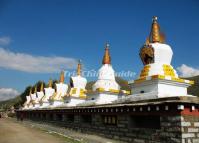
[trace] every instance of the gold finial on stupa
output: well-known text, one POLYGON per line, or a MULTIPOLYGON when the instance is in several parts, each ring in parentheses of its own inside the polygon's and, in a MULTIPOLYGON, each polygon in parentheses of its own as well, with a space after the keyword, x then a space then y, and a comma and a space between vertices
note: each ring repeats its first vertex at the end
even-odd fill
POLYGON ((35 86, 35 90, 34 93, 37 93, 37 86, 35 86))
POLYGON ((152 20, 152 25, 151 29, 150 38, 149 39, 150 43, 156 43, 154 42, 164 43, 165 39, 163 35, 160 30, 160 27, 157 21, 157 19, 158 19, 155 15, 152 20))
POLYGON ((78 61, 77 70, 77 75, 81 75, 81 60, 78 61))
POLYGON ((149 45, 150 41, 148 36, 147 38, 144 45, 149 45))
POLYGON ((52 87, 53 82, 52 79, 50 79, 48 85, 48 87, 52 87))
POLYGON ((105 53, 103 59, 102 64, 111 64, 111 59, 109 51, 110 44, 109 46, 108 42, 105 46, 105 53))
POLYGON ((64 71, 61 71, 60 78, 60 83, 64 83, 64 77, 65 79, 64 75, 64 71))
POLYGON ((44 90, 44 85, 42 81, 40 88, 40 92, 44 90))

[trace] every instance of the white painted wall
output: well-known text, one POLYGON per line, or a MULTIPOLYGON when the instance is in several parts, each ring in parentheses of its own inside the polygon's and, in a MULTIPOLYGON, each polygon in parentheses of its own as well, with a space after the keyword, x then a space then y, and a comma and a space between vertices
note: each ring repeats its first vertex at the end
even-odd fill
POLYGON ((120 87, 116 81, 115 80, 115 76, 114 71, 111 65, 109 64, 104 64, 99 70, 98 72, 99 74, 98 80, 96 82, 93 86, 92 89, 93 87, 93 91, 94 91, 99 88, 104 88, 105 91, 109 91, 109 89, 113 89, 118 90, 120 89, 120 87))
POLYGON ((157 95, 158 98, 163 97, 181 96, 187 96, 187 87, 190 86, 189 84, 185 83, 181 83, 170 80, 159 80, 151 81, 153 80, 149 80, 141 83, 134 83, 130 86, 132 86, 132 93, 134 94, 138 94, 142 95, 141 92, 142 91, 144 91, 144 95, 145 94, 153 92, 158 94, 157 95))
POLYGON ((63 98, 66 94, 68 89, 68 85, 63 83, 56 83, 57 95, 58 93, 60 96, 60 93, 63 98))
MULTIPOLYGON (((97 104, 106 104, 111 103, 116 100, 118 99, 118 95, 117 94, 107 93, 100 93, 98 94, 90 95, 88 99, 88 102, 92 101, 91 100, 95 102, 97 104)), ((87 102, 86 100, 85 102, 87 102)))
POLYGON ((49 102, 49 98, 55 93, 55 89, 54 89, 50 87, 46 88, 44 88, 45 92, 45 96, 42 100, 43 104, 45 102, 49 102))

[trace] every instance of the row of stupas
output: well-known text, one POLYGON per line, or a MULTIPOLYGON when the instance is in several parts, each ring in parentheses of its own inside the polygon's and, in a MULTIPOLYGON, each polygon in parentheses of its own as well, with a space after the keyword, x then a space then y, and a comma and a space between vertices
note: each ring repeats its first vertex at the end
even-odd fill
POLYGON ((179 78, 177 73, 171 64, 173 53, 172 49, 169 45, 165 43, 165 38, 163 34, 157 21, 157 17, 153 17, 152 23, 151 30, 150 34, 145 43, 140 50, 140 57, 144 65, 143 69, 142 69, 138 79, 128 82, 131 87, 131 92, 120 89, 120 85, 116 82, 115 77, 115 73, 112 67, 111 62, 111 57, 109 51, 109 44, 106 44, 105 48, 105 52, 102 63, 102 66, 99 70, 98 79, 92 87, 92 91, 87 91, 85 87, 86 87, 87 82, 86 78, 82 77, 81 72, 81 64, 79 61, 77 68, 77 75, 70 78, 70 89, 68 93, 68 85, 64 81, 64 72, 61 72, 60 79, 59 83, 56 83, 56 90, 52 88, 52 80, 49 81, 48 87, 43 89, 43 84, 42 84, 39 92, 35 91, 32 95, 32 91, 27 97, 26 96, 27 100, 24 105, 24 109, 44 108, 66 106, 66 107, 75 106, 83 106, 101 104, 120 103, 128 101, 135 101, 140 100, 161 98, 165 97, 180 96, 193 96, 187 94, 187 89, 190 85, 194 84, 193 81, 183 79, 179 78))

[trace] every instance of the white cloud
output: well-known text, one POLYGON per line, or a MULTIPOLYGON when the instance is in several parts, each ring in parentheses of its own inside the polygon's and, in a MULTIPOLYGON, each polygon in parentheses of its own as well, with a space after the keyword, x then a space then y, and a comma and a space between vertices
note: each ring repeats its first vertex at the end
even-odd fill
POLYGON ((10 88, 0 88, 0 101, 7 100, 15 97, 19 95, 20 94, 17 90, 10 88))
POLYGON ((60 72, 60 70, 67 69, 72 69, 76 68, 77 62, 77 60, 73 58, 60 57, 54 56, 49 57, 41 56, 34 56, 29 54, 21 53, 17 53, 7 50, 0 48, 0 68, 10 69, 15 70, 27 72, 32 73, 51 73, 60 72))
POLYGON ((181 65, 181 66, 176 69, 181 73, 179 74, 183 77, 190 77, 199 75, 199 69, 194 68, 186 65, 184 64, 181 65))
POLYGON ((4 36, 2 37, 0 37, 0 45, 9 45, 11 41, 10 37, 4 36))

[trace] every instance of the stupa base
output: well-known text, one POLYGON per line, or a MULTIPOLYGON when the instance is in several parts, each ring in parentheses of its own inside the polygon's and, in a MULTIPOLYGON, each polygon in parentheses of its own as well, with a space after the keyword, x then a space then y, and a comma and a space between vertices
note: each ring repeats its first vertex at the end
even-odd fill
POLYGON ((65 100, 65 104, 63 106, 71 107, 72 106, 77 106, 77 105, 82 103, 85 102, 85 99, 82 99, 74 97, 70 97, 65 100))
POLYGON ((187 95, 187 89, 192 83, 191 81, 178 78, 169 78, 165 76, 160 75, 156 75, 154 76, 148 77, 141 79, 136 80, 132 82, 129 82, 130 86, 132 87, 132 91, 133 95, 140 95, 140 96, 148 94, 155 93, 154 95, 156 95, 158 99, 159 98, 166 97, 185 96, 189 96, 191 95, 187 95))
MULTIPOLYGON (((109 92, 105 92, 107 93, 100 93, 90 96, 88 102, 94 101, 96 105, 97 104, 109 104, 117 100, 118 98, 118 94, 113 94, 109 92)), ((87 102, 86 100, 85 102, 87 102)))
POLYGON ((54 107, 59 106, 65 103, 64 102, 63 100, 55 100, 50 102, 50 107, 54 107))

